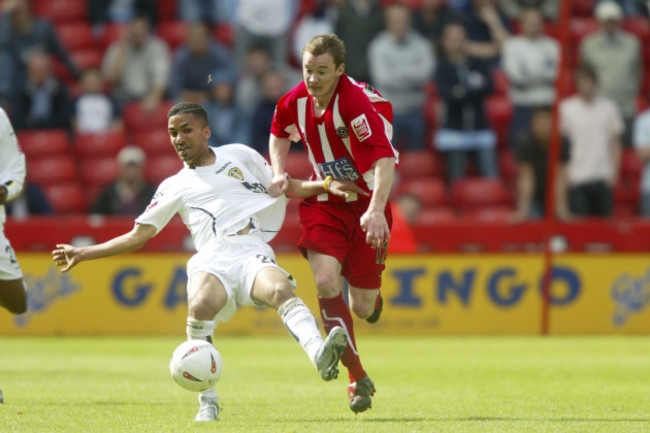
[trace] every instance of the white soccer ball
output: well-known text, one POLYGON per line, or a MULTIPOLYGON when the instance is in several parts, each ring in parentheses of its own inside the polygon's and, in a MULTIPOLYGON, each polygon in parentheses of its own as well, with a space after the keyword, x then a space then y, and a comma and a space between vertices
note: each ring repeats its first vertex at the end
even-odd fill
POLYGON ((205 340, 194 339, 183 342, 175 350, 170 361, 170 369, 172 376, 176 383, 186 390, 197 392, 205 391, 214 385, 219 379, 221 375, 223 366, 221 356, 214 346, 205 340))

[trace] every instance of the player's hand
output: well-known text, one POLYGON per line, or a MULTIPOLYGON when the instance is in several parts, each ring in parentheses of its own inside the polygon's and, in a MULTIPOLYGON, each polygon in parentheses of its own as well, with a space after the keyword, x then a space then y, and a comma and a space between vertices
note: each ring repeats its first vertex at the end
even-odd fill
POLYGON ((366 233, 366 243, 372 246, 373 249, 381 248, 390 240, 390 230, 384 213, 379 211, 367 210, 362 216, 360 220, 362 230, 366 233))
POLYGON ((267 189, 267 193, 272 196, 275 197, 285 194, 288 188, 288 180, 284 174, 277 174, 273 176, 273 177, 267 189))
POLYGON ((354 182, 347 179, 341 179, 339 180, 332 180, 329 184, 328 188, 328 192, 334 195, 345 199, 349 199, 349 193, 355 193, 366 196, 370 195, 360 187, 354 182))
POLYGON ((57 244, 56 249, 52 251, 53 260, 57 266, 62 267, 61 272, 64 273, 68 271, 77 264, 80 260, 80 249, 67 244, 57 244))

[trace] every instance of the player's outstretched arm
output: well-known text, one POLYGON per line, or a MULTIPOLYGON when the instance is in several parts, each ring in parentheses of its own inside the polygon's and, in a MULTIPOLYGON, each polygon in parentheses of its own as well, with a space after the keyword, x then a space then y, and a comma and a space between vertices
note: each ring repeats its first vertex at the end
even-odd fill
POLYGON ((82 261, 102 258, 121 254, 139 249, 157 232, 153 225, 145 224, 136 224, 132 231, 100 244, 84 247, 76 247, 66 244, 57 244, 56 249, 52 251, 53 260, 57 266, 62 267, 61 272, 65 273, 82 261))
POLYGON ((276 197, 287 192, 288 184, 285 174, 285 162, 291 143, 291 142, 288 138, 278 137, 271 134, 269 141, 269 155, 271 160, 271 164, 273 172, 273 177, 271 182, 266 191, 272 196, 276 197))
POLYGON ((307 198, 327 192, 345 199, 349 198, 349 193, 355 193, 367 196, 370 195, 355 183, 346 179, 336 180, 329 178, 324 181, 312 181, 292 179, 287 179, 288 184, 287 193, 300 198, 307 198))

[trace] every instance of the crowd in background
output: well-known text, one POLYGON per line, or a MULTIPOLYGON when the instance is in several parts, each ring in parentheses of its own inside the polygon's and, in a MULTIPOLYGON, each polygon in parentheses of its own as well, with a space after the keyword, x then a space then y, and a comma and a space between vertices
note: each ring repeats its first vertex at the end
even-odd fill
MULTIPOLYGON (((82 134, 125 133, 125 109, 136 102, 144 113, 154 112, 167 102, 182 100, 201 102, 208 112, 212 131, 211 146, 240 141, 265 154, 276 100, 300 80, 301 47, 313 34, 337 33, 346 44, 346 73, 377 88, 394 106, 394 146, 403 153, 429 154, 444 167, 436 173, 449 189, 464 179, 478 177, 507 183, 504 161, 517 168, 510 181, 512 200, 509 219, 516 222, 544 215, 549 146, 561 52, 557 38, 557 0, 179 0, 173 9, 175 16, 161 18, 160 2, 152 0, 88 0, 84 21, 89 24, 96 47, 116 25, 120 31, 101 50, 101 61, 80 66, 60 39, 56 22, 34 13, 36 0, 2 0, 0 26, 0 102, 8 110, 16 130, 64 129, 73 137, 82 134), (506 82, 502 97, 510 109, 505 134, 496 126, 488 104, 506 82), (181 39, 163 31, 169 23, 183 23, 181 39)), ((616 214, 621 159, 635 148, 639 164, 648 165, 638 180, 639 193, 632 212, 650 216, 650 111, 638 110, 644 97, 644 42, 640 34, 623 29, 626 21, 647 22, 646 2, 634 0, 575 1, 584 5, 583 20, 596 26, 570 48, 570 96, 558 103, 562 140, 556 186, 557 216, 566 220, 579 216, 608 216, 616 214)), ((154 188, 145 179, 146 156, 132 135, 127 133, 129 147, 114 155, 120 168, 116 181, 98 191, 89 211, 108 214, 141 212, 154 188)), ((400 187, 398 177, 396 190, 409 197, 408 222, 417 220, 417 211, 427 204, 427 191, 400 187)))

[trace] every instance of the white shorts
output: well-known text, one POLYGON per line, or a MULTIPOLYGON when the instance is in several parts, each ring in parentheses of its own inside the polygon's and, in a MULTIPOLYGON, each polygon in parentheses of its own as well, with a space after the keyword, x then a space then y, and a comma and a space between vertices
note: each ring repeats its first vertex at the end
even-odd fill
POLYGON ((21 279, 23 276, 21 269, 13 249, 9 241, 5 236, 3 231, 0 230, 0 280, 14 280, 21 279))
POLYGON ((259 305, 250 296, 254 281, 259 271, 266 267, 276 267, 286 274, 294 289, 296 285, 292 276, 275 263, 275 256, 271 247, 258 235, 238 235, 225 237, 212 244, 204 247, 189 260, 187 265, 188 283, 187 287, 189 298, 194 287, 192 280, 197 272, 207 272, 217 277, 223 285, 228 295, 228 301, 215 316, 214 321, 219 322, 225 322, 231 319, 239 306, 259 305))

